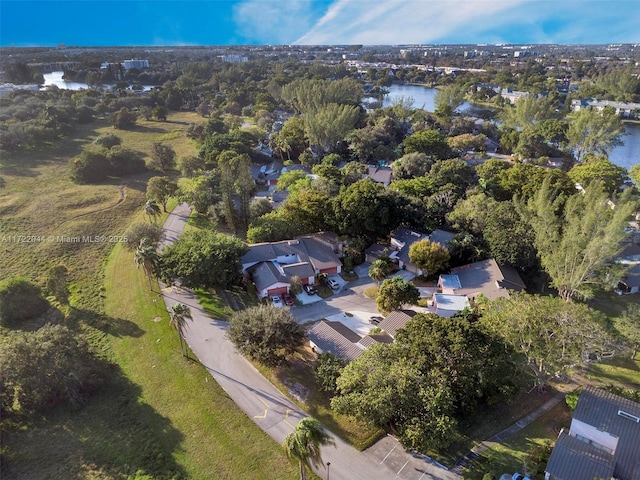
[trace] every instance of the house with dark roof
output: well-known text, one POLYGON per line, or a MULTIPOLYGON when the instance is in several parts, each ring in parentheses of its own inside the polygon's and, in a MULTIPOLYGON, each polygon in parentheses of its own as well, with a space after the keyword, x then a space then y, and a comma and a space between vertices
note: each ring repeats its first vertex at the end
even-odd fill
POLYGON ((339 357, 352 361, 359 357, 366 347, 358 343, 362 337, 340 322, 336 321, 332 321, 322 320, 314 325, 307 333, 312 350, 318 354, 326 352, 330 352, 339 357))
POLYGON ((390 234, 390 245, 375 244, 368 248, 365 255, 366 260, 370 262, 385 255, 389 256, 394 262, 398 264, 398 268, 407 270, 420 276, 423 272, 416 264, 412 263, 409 257, 409 249, 415 242, 426 239, 440 244, 446 248, 450 241, 454 238, 455 234, 444 230, 436 229, 430 234, 415 231, 405 227, 399 227, 390 234))
POLYGON ((452 317, 463 310, 469 307, 469 300, 465 295, 460 295, 440 293, 433 294, 433 306, 437 315, 443 317, 448 318, 452 317))
POLYGON ((545 469, 545 480, 570 480, 599 479, 640 480, 640 404, 598 388, 589 385, 582 391, 574 413, 569 431, 563 429, 560 433, 545 469))
POLYGON ((392 338, 395 339, 397 331, 405 327, 406 324, 418 313, 412 310, 397 310, 390 312, 378 326, 381 329, 392 338))
POLYGON ((315 284, 315 276, 322 273, 327 274, 340 273, 342 266, 339 256, 341 252, 341 244, 336 234, 326 232, 315 235, 299 237, 291 240, 276 242, 271 242, 249 245, 249 251, 241 257, 243 272, 247 272, 251 276, 259 296, 264 297, 272 295, 278 295, 289 292, 292 277, 299 277, 303 284, 315 284))
POLYGON ((518 291, 526 290, 526 286, 515 269, 511 267, 498 265, 494 259, 488 259, 452 269, 450 275, 440 275, 438 282, 438 286, 444 294, 463 295, 472 300, 481 294, 491 300, 502 297, 509 298, 509 290, 518 291))

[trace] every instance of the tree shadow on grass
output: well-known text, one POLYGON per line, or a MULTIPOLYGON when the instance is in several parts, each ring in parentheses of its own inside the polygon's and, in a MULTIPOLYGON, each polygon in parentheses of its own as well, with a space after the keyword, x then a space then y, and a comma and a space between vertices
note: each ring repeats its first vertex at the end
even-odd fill
POLYGON ((137 338, 142 336, 146 331, 140 328, 137 324, 129 320, 103 315, 99 315, 92 311, 74 308, 72 315, 73 320, 77 321, 81 320, 108 335, 119 338, 122 337, 132 337, 137 338))
POLYGON ((3 458, 0 471, 1 478, 65 478, 69 479, 92 478, 140 478, 144 475, 156 479, 187 478, 187 472, 175 461, 175 453, 180 452, 184 435, 172 425, 171 421, 140 400, 142 393, 140 387, 133 383, 115 366, 108 382, 81 410, 74 411, 58 408, 26 424, 14 421, 12 428, 3 423, 3 458))

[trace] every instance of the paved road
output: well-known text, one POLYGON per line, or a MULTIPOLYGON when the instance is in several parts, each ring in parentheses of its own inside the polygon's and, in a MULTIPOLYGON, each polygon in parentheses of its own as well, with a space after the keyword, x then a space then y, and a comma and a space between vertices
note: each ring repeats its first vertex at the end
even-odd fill
MULTIPOLYGON (((282 443, 286 435, 292 432, 297 422, 306 415, 268 381, 243 357, 237 353, 225 335, 226 323, 208 317, 193 294, 187 289, 165 286, 162 291, 167 308, 178 302, 189 305, 193 318, 185 330, 185 338, 195 355, 235 403, 275 441, 282 443)), ((324 447, 322 455, 324 462, 330 462, 330 478, 334 480, 441 479, 453 479, 459 476, 435 466, 429 459, 413 457, 405 452, 395 439, 387 437, 365 452, 358 451, 334 435, 335 446, 324 447)), ((164 225, 166 232, 160 248, 174 241, 181 233, 190 214, 189 205, 181 204, 172 212, 164 225)), ((361 300, 347 300, 347 291, 335 296, 335 302, 355 302, 361 300)), ((316 472, 323 478, 327 477, 326 467, 316 472)))

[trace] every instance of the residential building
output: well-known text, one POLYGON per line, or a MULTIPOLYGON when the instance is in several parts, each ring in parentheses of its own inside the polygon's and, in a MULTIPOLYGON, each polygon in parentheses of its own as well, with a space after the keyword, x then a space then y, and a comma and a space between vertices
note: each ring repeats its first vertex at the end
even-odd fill
POLYGON ((511 267, 498 265, 494 259, 488 259, 452 269, 451 275, 439 275, 438 286, 444 294, 455 295, 462 295, 473 301, 480 294, 491 300, 501 297, 509 297, 509 290, 520 291, 527 289, 518 272, 511 267))
POLYGON ((640 118, 640 103, 622 102, 593 99, 574 99, 571 103, 571 107, 572 111, 579 111, 585 109, 595 109, 600 111, 607 107, 613 108, 618 115, 625 118, 640 118))
POLYGON ((314 325, 308 332, 309 343, 313 351, 319 354, 326 352, 330 352, 337 356, 350 361, 354 360, 360 356, 364 350, 377 343, 389 343, 393 342, 393 338, 384 333, 380 334, 370 334, 362 337, 340 322, 336 321, 332 321, 322 320, 314 325))
POLYGON ((396 310, 388 314, 381 323, 377 326, 392 338, 395 339, 397 331, 405 327, 406 324, 418 313, 412 310, 396 310))
POLYGON ((602 478, 602 479, 635 480, 640 479, 640 404, 592 386, 588 386, 582 391, 574 413, 569 431, 563 429, 560 433, 545 470, 545 480, 578 480, 602 478))
POLYGON ((223 62, 232 63, 244 63, 248 62, 248 57, 235 54, 232 54, 228 55, 224 55, 217 57, 220 58, 223 62))
POLYGON ((461 295, 439 293, 433 294, 433 306, 437 315, 443 317, 448 318, 452 317, 461 311, 470 306, 468 297, 461 295))
POLYGON ((128 70, 133 68, 138 69, 149 68, 149 61, 145 59, 146 60, 138 59, 132 59, 128 60, 124 60, 123 63, 125 70, 128 70))
POLYGON ((297 276, 305 284, 314 284, 316 275, 323 273, 328 274, 340 273, 342 266, 340 259, 342 244, 335 234, 327 232, 285 241, 249 245, 249 250, 241 259, 243 271, 250 275, 256 287, 258 296, 263 297, 288 293, 292 277, 297 276))
POLYGON ((377 166, 367 165, 367 174, 365 174, 365 178, 370 178, 373 182, 383 184, 386 188, 391 183, 392 179, 392 170, 390 167, 382 166, 377 166))
POLYGON ((434 230, 431 234, 427 234, 409 229, 405 227, 399 227, 390 234, 390 245, 375 244, 368 248, 365 253, 365 257, 367 261, 372 262, 376 259, 386 255, 390 257, 398 266, 398 268, 409 271, 418 275, 422 275, 423 273, 416 264, 412 263, 409 257, 409 250, 412 244, 421 240, 428 239, 433 242, 436 242, 447 248, 450 241, 454 238, 455 234, 439 229, 434 230))

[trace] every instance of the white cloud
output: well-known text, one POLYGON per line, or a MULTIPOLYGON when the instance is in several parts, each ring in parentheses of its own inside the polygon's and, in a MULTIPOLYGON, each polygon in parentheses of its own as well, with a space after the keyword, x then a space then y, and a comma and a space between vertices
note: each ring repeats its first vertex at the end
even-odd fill
POLYGON ((551 0, 336 0, 321 19, 294 42, 300 44, 398 44, 421 43, 555 43, 637 42, 640 36, 640 11, 635 0, 567 0, 560 2, 551 0))
POLYGON ((239 3, 233 8, 235 21, 239 34, 245 37, 262 43, 285 44, 290 43, 312 27, 315 20, 313 5, 310 0, 280 0, 276 1, 264 0, 247 0, 239 3))

